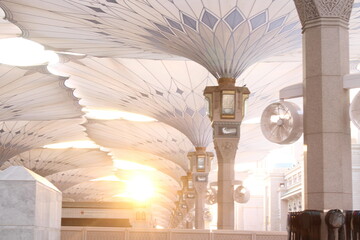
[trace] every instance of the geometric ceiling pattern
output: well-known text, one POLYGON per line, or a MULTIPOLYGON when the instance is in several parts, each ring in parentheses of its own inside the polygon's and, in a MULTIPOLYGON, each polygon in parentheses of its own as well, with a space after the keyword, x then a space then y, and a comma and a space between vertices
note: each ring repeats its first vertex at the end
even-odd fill
POLYGON ((212 130, 210 121, 206 114, 205 103, 202 90, 207 86, 214 85, 216 81, 206 69, 191 61, 157 60, 125 59, 118 59, 87 57, 53 65, 49 68, 59 74, 70 76, 65 85, 75 90, 75 96, 79 98, 82 105, 90 108, 111 109, 123 110, 147 115, 174 127, 183 133, 190 139, 194 146, 206 147, 212 140, 212 130))
POLYGON ((280 54, 299 47, 301 42, 300 25, 293 1, 283 0, 249 0, 227 1, 225 5, 221 0, 192 1, 186 0, 179 1, 143 0, 130 1, 126 0, 96 0, 89 1, 77 0, 69 1, 47 0, 39 0, 28 2, 20 0, 2 0, 1 4, 8 20, 13 22, 22 29, 24 37, 34 40, 58 51, 64 51, 77 52, 99 57, 113 57, 164 58, 163 54, 188 58, 202 65, 216 77, 232 77, 237 78, 247 67, 260 60, 273 55, 280 54))
POLYGON ((77 168, 61 172, 58 172, 48 176, 46 178, 56 186, 62 192, 69 188, 78 184, 102 177, 111 175, 114 171, 114 168, 111 164, 110 166, 94 167, 77 168))
POLYGON ((0 166, 5 162, 16 155, 34 148, 38 148, 48 144, 64 141, 73 141, 81 139, 86 139, 85 130, 80 124, 82 123, 83 119, 69 119, 65 120, 39 121, 6 121, 0 122, 0 166))
MULTIPOLYGON (((273 150, 279 147, 267 141, 260 132, 259 119, 264 108, 269 104, 278 100, 278 91, 282 88, 302 81, 301 38, 300 25, 293 1, 285 0, 167 0, 31 0, 0 0, 6 18, 0 22, 0 38, 22 35, 58 52, 62 61, 49 69, 64 77, 54 76, 43 66, 23 68, 0 65, 0 170, 12 165, 23 165, 46 177, 63 192, 65 199, 75 201, 123 201, 115 196, 124 186, 123 182, 89 181, 114 174, 126 179, 128 171, 115 169, 111 160, 127 160, 153 167, 155 171, 151 173, 159 186, 157 204, 152 206, 159 222, 166 225, 177 197, 176 192, 180 187, 179 181, 189 168, 189 161, 186 155, 196 147, 207 147, 207 151, 213 151, 211 123, 206 115, 203 91, 206 86, 215 86, 217 77, 236 77, 238 86, 246 85, 251 91, 246 114, 241 127, 241 139, 238 148, 236 163, 261 162, 273 150), (101 120, 87 119, 83 116, 82 107, 90 109, 111 109, 141 114, 155 118, 158 122, 131 122, 123 120, 101 120), (41 149, 46 144, 76 140, 92 140, 103 148, 97 149, 41 149)), ((360 56, 360 0, 355 1, 350 23, 350 55, 356 64, 360 56)), ((301 106, 302 99, 293 100, 301 106)))
POLYGON ((179 181, 181 177, 186 175, 186 171, 181 167, 177 164, 170 160, 155 154, 150 153, 137 150, 128 150, 123 148, 119 149, 110 149, 113 159, 126 160, 147 166, 153 167, 157 170, 166 174, 171 177, 176 181, 179 181))
POLYGON ((105 152, 101 151, 97 149, 48 149, 40 148, 38 149, 33 149, 19 154, 13 157, 4 163, 0 168, 1 169, 5 169, 10 166, 18 165, 23 166, 35 172, 40 175, 45 177, 56 173, 66 171, 71 169, 91 167, 100 167, 105 165, 112 166, 112 160, 110 156, 105 152))
MULTIPOLYGON (((92 202, 105 201, 109 201, 113 202, 116 201, 116 197, 112 197, 122 191, 126 186, 124 182, 117 181, 87 181, 78 184, 67 189, 63 193, 63 197, 67 199, 67 201, 80 201, 84 202, 85 201, 92 202)), ((123 199, 119 198, 117 199, 120 201, 123 199)))
POLYGON ((0 65, 0 121, 28 120, 33 120, 37 121, 79 118, 82 116, 81 107, 78 102, 78 99, 73 96, 73 91, 64 85, 66 78, 53 75, 46 71, 46 66, 21 68, 4 65, 0 65))
POLYGON ((86 127, 88 136, 96 143, 106 148, 110 148, 130 150, 135 150, 147 153, 172 161, 185 171, 188 170, 188 160, 186 156, 188 152, 193 151, 194 147, 185 135, 173 128, 163 123, 159 122, 134 123, 129 121, 119 120, 97 121, 99 120, 87 120, 89 121, 83 125, 86 127))

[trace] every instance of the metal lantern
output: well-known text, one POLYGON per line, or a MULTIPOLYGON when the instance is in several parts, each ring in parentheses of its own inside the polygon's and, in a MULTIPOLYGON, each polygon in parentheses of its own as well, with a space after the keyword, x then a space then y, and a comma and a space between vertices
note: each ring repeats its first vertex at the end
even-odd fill
POLYGON ((197 155, 196 158, 196 171, 199 172, 205 172, 206 162, 206 156, 204 155, 197 155))
POLYGON ((219 86, 210 86, 205 88, 204 94, 206 102, 206 108, 209 118, 213 121, 236 121, 241 122, 244 116, 245 112, 245 103, 249 96, 250 92, 247 87, 235 87, 235 79, 229 78, 219 78, 219 86))
POLYGON ((213 153, 209 152, 206 152, 206 148, 202 147, 196 147, 196 151, 193 152, 189 152, 187 156, 190 161, 190 169, 192 173, 192 174, 199 173, 206 173, 210 172, 211 168, 211 161, 214 157, 213 153))
POLYGON ((246 102, 249 96, 250 92, 247 87, 235 87, 235 79, 229 78, 220 78, 219 81, 219 86, 210 86, 205 88, 204 94, 206 102, 206 105, 209 109, 206 111, 209 113, 209 117, 213 123, 214 133, 214 137, 223 138, 240 138, 240 124, 245 114, 245 108, 246 102))
POLYGON ((235 98, 236 100, 235 90, 225 90, 221 91, 221 118, 224 119, 235 119, 235 98))

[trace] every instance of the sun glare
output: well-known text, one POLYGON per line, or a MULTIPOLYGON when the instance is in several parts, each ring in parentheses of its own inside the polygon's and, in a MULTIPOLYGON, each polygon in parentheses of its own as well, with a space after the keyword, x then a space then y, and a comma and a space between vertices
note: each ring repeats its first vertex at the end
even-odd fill
POLYGON ((155 169, 151 167, 144 165, 129 161, 121 160, 115 159, 117 160, 113 160, 114 166, 115 168, 125 170, 136 170, 151 171, 155 171, 155 169))
POLYGON ((126 112, 115 110, 109 110, 95 109, 85 108, 83 109, 86 113, 86 117, 91 119, 108 120, 124 119, 124 120, 140 122, 152 122, 157 120, 143 115, 126 112))
POLYGON ((89 180, 92 181, 103 181, 118 182, 126 182, 126 180, 119 179, 117 176, 113 175, 109 176, 101 177, 100 178, 89 180))
POLYGON ((23 38, 8 38, 4 39, 0 39, 0 53, 1 51, 0 59, 0 63, 5 64, 16 66, 26 66, 39 65, 49 63, 53 63, 57 62, 59 58, 55 52, 45 50, 43 46, 33 41, 28 40, 23 38))
POLYGON ((73 141, 71 142, 65 142, 53 144, 51 144, 43 146, 43 148, 56 149, 76 148, 97 148, 101 147, 97 145, 93 142, 91 141, 73 141))
POLYGON ((134 175, 133 177, 129 179, 126 183, 126 191, 122 193, 114 196, 117 197, 128 198, 134 200, 138 202, 145 202, 149 200, 153 197, 155 193, 155 189, 151 180, 147 177, 143 175, 134 175))

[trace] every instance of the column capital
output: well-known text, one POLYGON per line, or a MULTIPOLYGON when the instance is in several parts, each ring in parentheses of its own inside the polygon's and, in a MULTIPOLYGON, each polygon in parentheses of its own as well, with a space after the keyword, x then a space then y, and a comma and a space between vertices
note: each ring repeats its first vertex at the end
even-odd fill
POLYGON ((209 173, 211 169, 211 162, 214 156, 215 155, 211 152, 206 152, 206 148, 200 147, 196 147, 196 151, 194 152, 190 152, 186 155, 190 161, 190 169, 192 174, 199 173, 197 172, 204 173, 209 173))
POLYGON ((323 18, 336 18, 348 24, 351 13, 354 0, 294 0, 303 28, 305 28, 308 22, 312 22, 315 20, 320 20, 323 18))
POLYGON ((196 181, 196 177, 195 175, 193 180, 194 182, 194 187, 197 194, 201 195, 205 194, 207 190, 207 186, 208 182, 206 181, 207 182, 202 182, 196 181))
POLYGON ((235 160, 236 153, 238 146, 239 138, 214 138, 214 143, 217 155, 217 159, 219 163, 230 163, 234 164, 235 160))

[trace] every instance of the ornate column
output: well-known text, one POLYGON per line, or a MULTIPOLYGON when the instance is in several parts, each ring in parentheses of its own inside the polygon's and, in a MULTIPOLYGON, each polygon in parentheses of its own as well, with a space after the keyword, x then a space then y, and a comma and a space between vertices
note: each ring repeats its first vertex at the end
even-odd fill
POLYGON ((187 174, 187 176, 182 176, 181 178, 182 186, 182 190, 183 198, 187 206, 188 211, 186 217, 185 215, 186 224, 186 228, 189 229, 193 229, 193 225, 194 220, 192 210, 194 206, 195 202, 195 190, 193 186, 193 182, 192 175, 189 171, 187 174), (190 185, 189 183, 190 181, 190 185))
POLYGON ((244 107, 245 101, 250 93, 246 87, 235 87, 235 79, 231 78, 220 78, 218 80, 219 86, 211 87, 206 87, 204 94, 209 104, 208 109, 214 132, 214 143, 216 151, 218 163, 218 229, 234 229, 234 204, 233 193, 234 189, 233 185, 234 179, 234 168, 236 152, 240 137, 240 128, 241 122, 244 116, 244 107))
POLYGON ((349 229, 351 221, 345 221, 345 217, 351 220, 352 211, 344 211, 344 215, 340 209, 347 210, 352 209, 352 181, 351 148, 349 111, 349 95, 347 90, 343 88, 343 76, 349 73, 349 40, 348 23, 352 7, 353 0, 295 0, 296 7, 303 27, 303 55, 304 77, 303 91, 304 99, 304 141, 306 148, 304 155, 304 195, 305 211, 290 213, 288 217, 288 233, 297 239, 345 239, 345 228, 347 233, 346 239, 349 239, 349 229))
POLYGON ((211 167, 211 161, 214 155, 210 152, 206 152, 206 148, 202 147, 196 147, 196 152, 190 152, 188 155, 189 160, 190 160, 192 176, 193 184, 196 192, 195 199, 195 229, 204 229, 205 225, 203 215, 204 217, 205 198, 207 189, 208 177, 211 167))
POLYGON ((304 154, 305 158, 304 175, 305 182, 304 191, 305 209, 323 210, 328 209, 352 209, 352 185, 351 162, 351 148, 349 110, 349 99, 348 90, 343 88, 343 76, 349 73, 349 40, 348 23, 352 8, 353 0, 295 0, 296 7, 303 27, 303 53, 304 75, 304 140, 307 150, 304 154))

